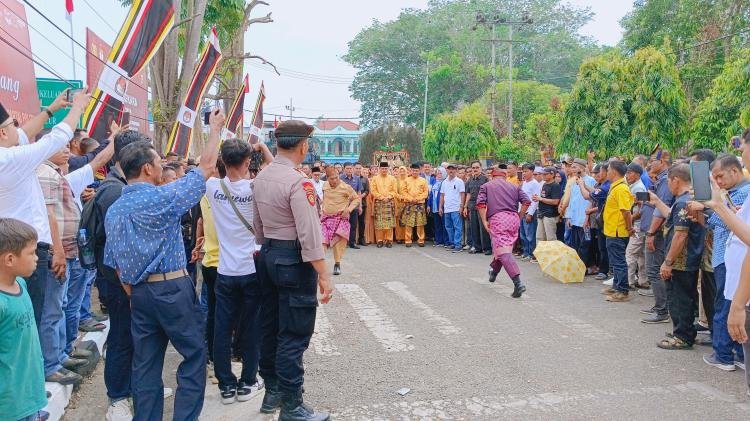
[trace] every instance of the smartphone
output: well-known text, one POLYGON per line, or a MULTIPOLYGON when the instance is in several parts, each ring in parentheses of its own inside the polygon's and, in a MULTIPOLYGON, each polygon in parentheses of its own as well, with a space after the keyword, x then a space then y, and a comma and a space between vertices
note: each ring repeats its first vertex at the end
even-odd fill
POLYGON ((652 150, 650 155, 653 155, 658 152, 657 151, 661 149, 660 146, 661 145, 657 143, 653 149, 652 150))
POLYGON ((209 111, 204 113, 204 125, 209 125, 209 120, 211 112, 212 111, 209 111))
POLYGON ((640 202, 649 202, 650 198, 650 193, 648 192, 636 192, 636 200, 640 202))
POLYGON ((691 177, 694 193, 694 199, 697 201, 707 201, 711 199, 711 191, 709 163, 706 161, 690 161, 690 167, 691 177))
POLYGON ((661 160, 662 158, 662 150, 663 149, 659 148, 656 150, 656 154, 655 159, 657 160, 661 160))
POLYGON ((122 116, 119 126, 122 127, 130 123, 130 112, 124 112, 123 111, 122 116))
POLYGON ((731 140, 732 146, 735 150, 739 150, 741 146, 740 137, 738 136, 733 136, 731 140))
POLYGON ((82 91, 82 89, 75 89, 71 88, 66 91, 66 101, 68 102, 72 102, 74 95, 82 91))

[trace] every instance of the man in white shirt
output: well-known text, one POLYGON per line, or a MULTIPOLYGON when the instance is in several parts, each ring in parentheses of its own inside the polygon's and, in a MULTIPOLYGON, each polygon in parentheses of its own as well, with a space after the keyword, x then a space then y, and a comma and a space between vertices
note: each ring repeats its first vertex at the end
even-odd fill
POLYGON ((313 167, 311 171, 312 171, 312 183, 315 189, 317 197, 319 202, 322 202, 323 196, 323 186, 325 182, 321 180, 321 171, 320 167, 313 167))
POLYGON ((462 251, 462 233, 463 224, 460 211, 465 205, 465 184, 460 178, 456 177, 456 167, 450 163, 447 168, 448 174, 448 178, 442 182, 440 194, 440 204, 439 213, 443 217, 446 230, 448 234, 448 239, 447 243, 454 253, 458 253, 462 251))
POLYGON ((229 404, 236 400, 247 401, 263 389, 263 383, 257 379, 260 348, 258 317, 260 306, 260 287, 253 256, 256 250, 255 234, 252 229, 253 210, 253 184, 249 172, 250 157, 254 149, 263 152, 265 164, 271 162, 273 157, 265 144, 261 142, 251 145, 241 139, 229 139, 221 145, 221 156, 226 169, 226 178, 209 178, 206 183, 206 196, 211 205, 219 246, 219 264, 214 288, 216 297, 213 346, 214 370, 219 386, 222 403, 229 404), (243 364, 242 374, 238 380, 231 370, 231 346, 234 329, 234 336, 239 337, 243 364))
POLYGON ((38 255, 37 269, 27 280, 28 291, 32 301, 37 326, 39 326, 44 300, 43 282, 47 277, 50 245, 52 241, 44 197, 35 171, 38 166, 62 148, 71 140, 82 113, 90 100, 88 92, 82 91, 74 96, 72 104, 66 101, 66 90, 50 106, 20 128, 18 123, 0 103, 0 217, 17 219, 27 223, 36 229, 38 236, 37 257, 38 255), (65 119, 37 142, 31 143, 28 139, 36 136, 53 113, 67 106, 72 107, 65 119))
MULTIPOLYGON (((526 213, 521 219, 520 237, 522 246, 522 254, 521 258, 525 260, 531 260, 533 251, 536 247, 536 239, 537 221, 536 214, 538 203, 533 201, 528 207, 526 213)), ((541 193, 541 183, 536 180, 534 176, 536 167, 532 164, 525 164, 522 168, 522 174, 523 180, 521 188, 524 193, 530 198, 541 193)))

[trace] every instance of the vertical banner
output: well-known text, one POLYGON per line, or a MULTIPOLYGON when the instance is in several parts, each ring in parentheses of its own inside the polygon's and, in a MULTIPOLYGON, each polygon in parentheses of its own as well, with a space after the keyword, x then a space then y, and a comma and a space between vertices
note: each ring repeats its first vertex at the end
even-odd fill
POLYGON ((226 129, 227 129, 226 138, 232 138, 237 137, 242 129, 244 110, 244 103, 246 94, 249 93, 249 77, 246 73, 244 80, 243 86, 240 90, 231 107, 227 116, 226 129))
POLYGON ((248 139, 248 143, 253 144, 257 143, 259 141, 262 127, 263 127, 263 104, 266 97, 265 92, 264 83, 262 82, 256 103, 251 121, 250 132, 248 139))
MULTIPOLYGON (((123 96, 124 97, 122 112, 130 112, 130 120, 129 124, 131 129, 145 133, 149 131, 148 116, 148 81, 146 68, 144 68, 130 79, 127 90, 123 96)), ((111 46, 93 32, 90 28, 86 28, 86 47, 88 54, 86 54, 87 86, 98 86, 98 82, 107 62, 107 58, 111 51, 111 46)))
POLYGON ((177 114, 176 120, 170 133, 165 153, 173 152, 185 158, 189 152, 192 133, 203 96, 211 82, 216 69, 221 58, 221 52, 216 29, 213 27, 203 51, 199 62, 194 72, 193 77, 185 98, 177 114))
POLYGON ((174 15, 173 0, 133 0, 130 10, 122 26, 100 74, 97 87, 92 95, 93 99, 84 113, 83 124, 88 130, 91 136, 96 139, 103 139, 107 137, 110 123, 114 120, 120 120, 127 100, 126 94, 132 77, 142 71, 162 43, 174 24, 174 15))
POLYGON ((0 101, 10 114, 22 124, 38 114, 40 110, 40 103, 37 92, 34 64, 30 57, 32 57, 26 14, 23 6, 15 0, 3 0, 0 6, 0 57, 0 101))

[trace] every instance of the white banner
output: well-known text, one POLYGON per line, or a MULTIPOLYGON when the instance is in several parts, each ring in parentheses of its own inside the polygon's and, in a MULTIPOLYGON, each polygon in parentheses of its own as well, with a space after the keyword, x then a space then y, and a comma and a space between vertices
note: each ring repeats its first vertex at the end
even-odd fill
POLYGON ((195 121, 197 112, 189 108, 184 105, 182 105, 178 113, 177 117, 177 121, 181 124, 188 127, 193 128, 195 121))
POLYGON ((125 101, 125 97, 129 83, 129 79, 126 71, 111 62, 107 62, 107 64, 104 68, 99 79, 98 87, 105 93, 117 100, 124 103, 125 101))

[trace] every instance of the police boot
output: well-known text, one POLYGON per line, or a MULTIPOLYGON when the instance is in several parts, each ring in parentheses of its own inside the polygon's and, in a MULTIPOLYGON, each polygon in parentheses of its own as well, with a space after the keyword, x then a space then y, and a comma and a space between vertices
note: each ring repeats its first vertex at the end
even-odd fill
POLYGON ((516 275, 516 276, 512 278, 514 285, 514 290, 511 296, 511 297, 516 298, 518 298, 522 296, 523 292, 525 292, 526 288, 524 284, 522 283, 520 279, 520 275, 516 275))
POLYGON ((278 421, 326 421, 330 420, 329 414, 325 412, 315 412, 313 408, 304 403, 302 397, 302 392, 288 393, 284 393, 282 397, 282 404, 279 416, 278 421))
POLYGON ((281 394, 278 389, 278 383, 277 379, 264 379, 265 383, 265 393, 260 410, 260 412, 264 413, 269 414, 273 413, 281 407, 281 394))

